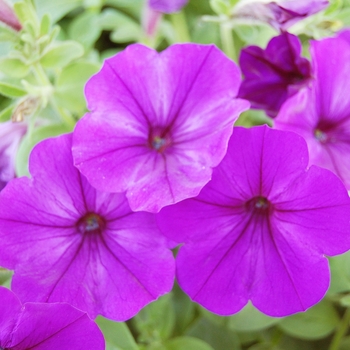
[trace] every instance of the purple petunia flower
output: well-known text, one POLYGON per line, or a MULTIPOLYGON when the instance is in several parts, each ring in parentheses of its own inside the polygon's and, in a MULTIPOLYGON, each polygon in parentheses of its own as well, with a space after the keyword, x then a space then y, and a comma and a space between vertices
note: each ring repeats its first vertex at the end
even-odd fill
POLYGON ((324 39, 320 41, 312 41, 311 46, 312 61, 315 68, 315 80, 311 88, 302 91, 286 102, 275 121, 275 127, 278 129, 294 131, 304 137, 308 145, 310 156, 310 164, 315 164, 326 168, 337 174, 343 181, 348 189, 350 189, 350 103, 348 96, 350 89, 350 48, 349 41, 344 40, 347 34, 343 33, 341 37, 324 39))
POLYGON ((105 349, 105 344, 103 336, 96 324, 83 312, 65 303, 46 304, 44 303, 26 303, 22 305, 17 297, 8 289, 0 287, 0 349, 13 350, 60 350, 64 349, 75 350, 81 350, 92 349, 101 350, 105 349))
POLYGON ((270 117, 275 117, 284 102, 309 83, 311 79, 311 66, 309 61, 301 56, 301 44, 297 36, 285 32, 278 36, 271 39, 265 50, 257 46, 250 46, 242 50, 239 61, 243 73, 245 77, 241 85, 238 96, 250 101, 252 108, 265 110, 270 117))
POLYGON ((102 191, 111 192, 125 192, 132 210, 159 211, 162 207, 196 195, 211 178, 212 168, 218 165, 226 153, 227 144, 233 128, 233 124, 240 113, 248 108, 248 102, 235 98, 240 82, 240 74, 236 65, 226 57, 213 45, 181 44, 172 46, 160 53, 141 45, 136 44, 128 47, 125 51, 106 61, 101 71, 91 78, 86 85, 86 95, 90 112, 78 123, 74 132, 73 153, 75 164, 93 186, 102 191))
POLYGON ((171 291, 174 278, 174 260, 171 252, 167 247, 168 243, 158 230, 154 214, 142 212, 136 213, 132 212, 124 194, 109 194, 96 191, 86 180, 73 165, 71 150, 72 135, 64 135, 58 138, 45 140, 36 146, 30 155, 30 170, 33 180, 25 177, 12 180, 0 194, 0 245, 2 253, 0 257, 0 265, 15 271, 11 286, 22 301, 59 302, 67 302, 80 309, 86 311, 93 319, 99 314, 114 320, 125 320, 136 314, 141 308, 161 295, 171 291))
POLYGON ((275 130, 263 126, 250 129, 235 128, 225 157, 219 166, 214 169, 212 180, 204 187, 199 196, 165 208, 158 215, 159 225, 164 232, 177 242, 185 242, 176 257, 178 283, 191 298, 213 312, 223 315, 229 315, 239 311, 249 300, 261 311, 270 316, 285 316, 308 308, 318 302, 324 295, 329 285, 329 265, 324 255, 341 254, 350 248, 350 199, 341 181, 330 171, 314 166, 307 170, 308 154, 304 140, 297 134, 275 130))
POLYGON ((20 123, 15 123, 8 121, 9 122, 0 123, 0 191, 4 188, 8 181, 9 181, 15 177, 15 163, 17 151, 22 138, 25 134, 27 130, 27 124, 22 122, 20 123))
POLYGON ((247 0, 238 4, 233 13, 233 19, 245 19, 268 23, 276 29, 283 32, 297 22, 307 17, 323 10, 329 5, 329 0, 287 0, 263 1, 247 0))
POLYGON ((180 11, 188 2, 188 0, 148 0, 149 5, 151 9, 164 13, 171 13, 180 11))

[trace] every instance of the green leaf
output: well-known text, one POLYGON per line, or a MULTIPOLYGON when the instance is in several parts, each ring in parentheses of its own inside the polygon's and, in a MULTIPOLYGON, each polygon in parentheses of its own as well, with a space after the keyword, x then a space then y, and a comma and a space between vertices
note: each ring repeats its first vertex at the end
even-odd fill
POLYGON ((23 89, 15 85, 3 82, 0 81, 0 94, 10 98, 16 98, 21 97, 27 94, 27 92, 23 89))
POLYGON ((63 134, 71 131, 66 126, 61 124, 51 125, 40 127, 34 130, 31 134, 27 133, 23 138, 18 150, 16 158, 16 174, 19 176, 29 176, 30 174, 28 168, 28 161, 30 153, 36 144, 45 139, 63 134))
POLYGON ((175 313, 172 301, 172 294, 168 294, 161 297, 156 301, 151 303, 141 310, 133 319, 140 334, 140 339, 144 340, 148 342, 163 340, 167 339, 171 334, 174 328, 175 324, 175 313))
POLYGON ((41 20, 40 29, 40 35, 42 36, 46 35, 50 33, 51 23, 50 15, 49 14, 45 14, 42 18, 41 20))
POLYGON ((0 41, 12 41, 14 42, 18 40, 18 33, 4 25, 1 25, 0 23, 0 41))
POLYGON ((186 336, 187 335, 198 338, 206 342, 216 350, 225 350, 230 349, 241 350, 239 338, 236 333, 226 327, 218 325, 204 318, 200 318, 202 319, 197 320, 195 324, 186 332, 186 336))
POLYGON ((227 1, 223 0, 210 0, 210 5, 213 11, 218 14, 221 15, 219 14, 229 15, 230 13, 231 7, 229 3, 227 1))
POLYGON ((331 271, 331 284, 329 289, 328 294, 333 294, 348 291, 350 291, 350 251, 343 254, 335 257, 329 258, 330 265, 331 271))
POLYGON ((86 50, 90 49, 101 34, 101 31, 99 19, 99 15, 95 13, 88 12, 84 12, 73 19, 68 29, 68 33, 70 38, 82 44, 86 50))
POLYGON ((0 285, 2 285, 6 282, 12 277, 13 273, 12 271, 5 269, 0 267, 0 285))
POLYGON ((191 323, 194 320, 196 311, 196 306, 189 298, 180 288, 176 283, 172 291, 173 298, 173 303, 175 314, 176 319, 175 320, 175 330, 177 334, 183 334, 186 329, 191 323))
POLYGON ((87 62, 80 62, 71 64, 64 68, 58 78, 56 85, 55 96, 56 100, 59 105, 68 109, 72 112, 74 112, 78 114, 83 113, 86 108, 86 105, 83 91, 86 83, 89 78, 99 70, 99 65, 93 63, 87 62))
POLYGON ((26 1, 19 1, 14 4, 14 10, 21 24, 24 25, 27 21, 31 24, 33 28, 37 28, 39 25, 37 16, 35 11, 33 7, 30 2, 26 1))
POLYGON ((20 78, 27 76, 30 70, 30 67, 28 66, 18 58, 3 58, 1 59, 0 60, 0 71, 7 75, 11 77, 20 78))
POLYGON ((9 120, 10 119, 15 108, 15 106, 16 105, 12 104, 1 110, 0 115, 0 122, 4 122, 9 120))
POLYGON ((79 43, 74 41, 66 41, 59 43, 57 43, 50 48, 42 57, 40 61, 42 65, 46 68, 61 68, 67 65, 84 54, 84 50, 83 46, 79 43))
POLYGON ((350 336, 343 338, 338 349, 339 350, 349 350, 350 348, 350 336))
POLYGON ((282 329, 286 333, 291 336, 308 340, 324 338, 333 332, 339 321, 339 317, 336 311, 330 302, 326 300, 322 300, 321 302, 308 310, 285 318, 279 323, 278 327, 282 329))
POLYGON ((55 23, 67 14, 78 7, 82 6, 83 0, 34 0, 35 6, 37 10, 38 14, 41 19, 45 14, 49 14, 54 24, 55 23))
POLYGON ((170 340, 165 343, 164 342, 165 348, 167 350, 198 350, 215 350, 212 347, 203 341, 196 338, 191 337, 187 336, 183 336, 181 337, 177 337, 170 340))
POLYGON ((111 321, 99 316, 96 321, 103 333, 106 340, 107 344, 106 350, 118 349, 127 350, 138 350, 138 347, 129 329, 125 323, 121 322, 115 322, 111 321))
POLYGON ((124 43, 129 42, 136 41, 140 38, 141 32, 141 28, 139 24, 135 20, 119 11, 112 9, 107 9, 102 12, 99 22, 101 29, 106 30, 112 30, 111 40, 118 43, 124 43))
POLYGON ((228 317, 228 327, 234 330, 243 332, 246 331, 256 331, 265 329, 280 322, 283 319, 270 317, 264 314, 259 311, 249 302, 240 312, 232 316, 228 317))

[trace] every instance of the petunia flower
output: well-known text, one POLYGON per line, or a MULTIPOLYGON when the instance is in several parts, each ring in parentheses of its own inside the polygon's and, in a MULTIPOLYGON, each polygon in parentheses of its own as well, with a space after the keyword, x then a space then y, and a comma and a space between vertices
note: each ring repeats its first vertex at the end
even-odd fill
POLYGON ((4 188, 7 183, 8 182, 15 177, 15 165, 17 150, 22 138, 25 134, 27 130, 27 124, 23 122, 19 123, 15 123, 8 121, 9 122, 0 123, 0 191, 4 188))
POLYGON ((64 349, 75 350, 81 350, 92 349, 101 350, 105 349, 105 344, 103 336, 96 324, 89 318, 87 314, 65 303, 56 303, 52 304, 40 303, 26 303, 22 305, 14 293, 4 287, 0 287, 0 349, 13 350, 60 350, 64 349))
POLYGON ((188 2, 188 0, 148 0, 149 7, 155 11, 161 12, 164 13, 171 13, 180 11, 188 2))
POLYGON ((16 31, 20 31, 22 28, 22 26, 12 8, 5 0, 0 0, 0 22, 1 22, 12 28, 12 29, 16 31))
POLYGON ((248 46, 242 50, 239 60, 240 66, 245 78, 242 83, 238 95, 240 97, 249 100, 252 108, 258 109, 262 109, 272 118, 276 116, 283 103, 290 97, 294 95, 302 88, 309 84, 311 79, 311 66, 309 61, 305 58, 301 57, 301 44, 297 36, 285 32, 278 36, 271 39, 265 50, 257 46, 248 46))
POLYGON ((264 1, 248 0, 246 1, 241 1, 236 7, 233 12, 233 19, 245 19, 268 23, 277 30, 281 31, 285 31, 294 24, 299 21, 325 9, 329 4, 329 0, 288 0, 264 1))
POLYGON ((307 142, 310 155, 310 163, 329 169, 338 175, 343 181, 348 189, 350 188, 350 102, 348 95, 350 88, 350 41, 344 40, 347 34, 343 33, 340 37, 324 39, 320 41, 312 41, 311 46, 312 63, 315 68, 315 80, 311 87, 299 93, 285 103, 276 119, 274 124, 277 129, 294 131, 304 137, 307 142))
POLYGON ((67 302, 80 309, 85 311, 93 318, 100 314, 108 318, 119 321, 132 317, 145 305, 171 290, 174 278, 174 260, 171 252, 167 247, 169 243, 159 232, 153 214, 143 212, 135 213, 131 211, 124 194, 109 194, 96 191, 86 180, 73 165, 71 150, 72 135, 64 135, 58 138, 46 140, 37 145, 31 153, 29 165, 32 179, 25 177, 12 180, 0 194, 0 265, 15 271, 12 282, 12 289, 22 301, 53 302, 67 302))
POLYGON ((329 285, 329 266, 325 255, 341 254, 350 248, 350 199, 341 181, 330 171, 314 166, 307 169, 308 154, 305 142, 299 135, 262 126, 249 129, 235 127, 226 156, 218 167, 214 169, 212 179, 196 197, 162 209, 158 216, 159 225, 166 234, 177 242, 184 242, 177 255, 177 276, 180 286, 192 299, 211 311, 224 316, 238 312, 250 299, 254 306, 267 315, 279 317, 305 310, 319 301, 324 295, 329 285))
POLYGON ((159 211, 162 207, 196 195, 211 178, 212 168, 218 165, 224 156, 234 123, 240 113, 248 108, 248 102, 235 98, 240 82, 240 74, 237 66, 213 45, 183 44, 174 45, 160 53, 141 45, 136 44, 128 47, 125 51, 106 61, 101 71, 91 78, 86 85, 86 96, 90 113, 80 120, 74 132, 73 145, 73 155, 75 164, 93 186, 102 191, 111 192, 125 192, 132 210, 159 211))

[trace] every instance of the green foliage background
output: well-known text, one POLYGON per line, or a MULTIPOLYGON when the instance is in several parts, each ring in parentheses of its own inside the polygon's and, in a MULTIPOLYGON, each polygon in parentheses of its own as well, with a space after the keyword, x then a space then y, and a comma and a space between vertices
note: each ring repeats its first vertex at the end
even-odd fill
MULTIPOLYGON (((46 138, 72 131, 76 123, 87 111, 83 91, 86 81, 101 68, 103 60, 124 49, 129 43, 140 42, 161 50, 174 43, 190 41, 203 44, 214 43, 236 62, 242 46, 253 44, 265 47, 268 41, 277 34, 271 27, 262 24, 236 23, 232 18, 232 11, 238 0, 191 0, 182 12, 163 16, 156 35, 150 37, 145 34, 141 24, 145 4, 142 0, 21 0, 12 2, 15 12, 24 28, 18 33, 0 23, 0 122, 24 119, 29 125, 27 134, 23 139, 18 151, 16 165, 18 176, 28 175, 28 156, 34 145, 46 138)), ((124 323, 117 323, 100 317, 96 320, 105 335, 108 350, 211 350, 245 350, 350 350, 350 253, 330 259, 332 278, 330 289, 322 301, 306 312, 283 318, 271 318, 259 312, 250 303, 238 314, 228 317, 222 317, 212 314, 191 301, 176 285, 171 293, 144 308, 136 317, 124 323)), ((328 9, 293 26, 291 32, 300 36, 304 46, 304 54, 308 56, 309 39, 319 39, 331 35, 350 24, 350 0, 332 0, 328 9)), ((241 116, 236 125, 251 126, 271 122, 262 111, 248 111, 241 116)), ((9 287, 12 273, 0 268, 0 283, 9 287)))

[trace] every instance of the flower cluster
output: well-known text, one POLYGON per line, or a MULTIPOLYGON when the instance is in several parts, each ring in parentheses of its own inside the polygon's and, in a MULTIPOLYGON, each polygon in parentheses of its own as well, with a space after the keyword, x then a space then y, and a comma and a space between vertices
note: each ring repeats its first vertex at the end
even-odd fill
MULTIPOLYGON (((92 320, 100 315, 115 321, 125 321, 136 315, 142 308, 172 290, 175 278, 182 289, 192 300, 218 315, 231 315, 238 312, 249 302, 266 315, 280 317, 307 310, 323 298, 330 284, 328 256, 342 254, 350 249, 350 123, 350 104, 347 94, 350 89, 350 30, 345 30, 335 37, 311 42, 311 61, 301 56, 302 45, 298 37, 285 31, 295 22, 327 7, 328 1, 282 1, 239 4, 229 16, 242 17, 253 8, 262 10, 259 19, 281 31, 265 48, 250 46, 242 50, 239 61, 244 79, 239 68, 214 45, 175 44, 160 52, 140 44, 129 45, 125 50, 105 60, 100 71, 90 78, 85 87, 88 112, 78 121, 73 132, 44 140, 34 147, 29 158, 30 177, 15 177, 14 154, 23 136, 35 123, 2 123, 0 131, 2 144, 0 151, 0 266, 14 271, 11 287, 16 295, 0 286, 0 349, 62 349, 68 342, 71 349, 104 348, 104 339, 92 320), (270 118, 272 126, 240 127, 233 124, 250 108, 263 109, 270 118), (175 258, 172 250, 179 245, 175 258)), ((150 1, 145 2, 145 9, 160 15, 179 11, 188 1, 150 1)), ((43 73, 36 64, 33 69, 39 77, 43 73)), ((21 95, 23 90, 12 87, 12 93, 21 95)), ((8 8, 0 2, 0 16, 8 8)), ((13 21, 9 25, 18 30, 13 21)))

